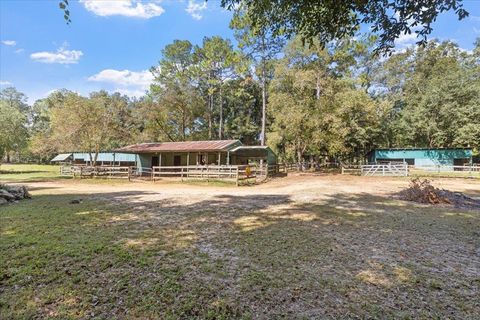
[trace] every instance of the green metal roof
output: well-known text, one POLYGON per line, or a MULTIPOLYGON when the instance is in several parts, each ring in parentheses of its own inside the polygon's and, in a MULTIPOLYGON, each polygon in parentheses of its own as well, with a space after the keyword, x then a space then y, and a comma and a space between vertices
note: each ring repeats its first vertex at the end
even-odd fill
MULTIPOLYGON (((98 154, 97 161, 98 162, 104 161, 107 162, 119 161, 126 162, 135 162, 136 160, 136 154, 120 153, 107 152, 103 152, 98 154)), ((94 153, 91 154, 92 160, 90 160, 90 153, 73 153, 73 156, 75 160, 93 161, 93 159, 95 155, 94 153)))
POLYGON ((63 154, 59 154, 52 159, 51 162, 54 162, 65 161, 70 157, 72 156, 72 153, 65 153, 63 154))
MULTIPOLYGON (((119 153, 107 152, 102 152, 98 154, 97 161, 99 162, 103 161, 108 162, 118 161, 125 162, 136 162, 136 154, 119 153)), ((94 159, 94 153, 90 154, 91 153, 81 153, 75 152, 73 153, 65 153, 59 154, 52 159, 51 162, 58 162, 70 160, 76 160, 91 161, 90 158, 94 159)))

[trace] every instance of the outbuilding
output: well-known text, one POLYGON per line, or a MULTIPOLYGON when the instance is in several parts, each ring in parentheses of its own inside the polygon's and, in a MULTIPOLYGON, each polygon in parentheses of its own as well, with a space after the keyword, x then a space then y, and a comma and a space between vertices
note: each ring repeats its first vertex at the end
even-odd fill
MULTIPOLYGON (((137 160, 137 155, 129 153, 105 152, 100 152, 97 157, 96 161, 97 165, 112 166, 136 166, 137 160)), ((73 153, 65 153, 59 154, 52 159, 51 162, 62 164, 89 165, 91 165, 95 156, 94 153, 71 152, 73 153)))
POLYGON ((472 163, 473 152, 471 148, 390 148, 386 149, 376 149, 370 152, 368 156, 369 163, 401 162, 404 162, 410 165, 419 166, 461 166, 472 163))
POLYGON ((209 141, 162 142, 135 144, 115 150, 124 153, 130 153, 138 155, 138 167, 147 168, 167 166, 214 165, 239 165, 248 164, 256 161, 271 164, 277 164, 277 157, 269 147, 265 146, 243 146, 239 140, 213 140, 209 141))

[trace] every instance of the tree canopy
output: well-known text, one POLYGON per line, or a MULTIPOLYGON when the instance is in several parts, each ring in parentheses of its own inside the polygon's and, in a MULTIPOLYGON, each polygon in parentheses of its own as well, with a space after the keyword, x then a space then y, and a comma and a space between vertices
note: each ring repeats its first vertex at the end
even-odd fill
MULTIPOLYGON (((139 98, 130 98, 119 93, 93 92, 86 96, 62 89, 29 105, 26 96, 14 88, 6 88, 0 92, 0 153, 20 159, 49 160, 55 152, 75 151, 90 152, 94 160, 98 152, 137 142, 202 140, 209 139, 238 139, 249 145, 264 143, 276 151, 282 161, 302 161, 307 159, 349 161, 364 161, 368 152, 377 147, 471 147, 478 153, 480 146, 480 39, 475 42, 473 50, 467 52, 451 41, 430 41, 423 47, 412 47, 387 57, 374 54, 377 37, 372 34, 359 34, 323 44, 317 39, 306 47, 300 35, 281 46, 282 53, 272 54, 278 48, 262 48, 252 57, 252 45, 263 40, 257 35, 249 34, 244 45, 235 48, 229 40, 218 37, 206 37, 200 45, 194 45, 186 40, 175 40, 162 50, 158 64, 151 68, 154 79, 149 91, 139 98)), ((249 30, 244 24, 235 25, 235 32, 239 37, 249 30)))
POLYGON ((276 35, 284 35, 290 38, 297 35, 310 42, 317 40, 324 45, 334 40, 354 35, 359 29, 362 24, 372 25, 371 31, 377 34, 379 38, 378 50, 387 51, 394 47, 394 40, 403 34, 409 34, 413 32, 417 34, 419 44, 426 44, 428 35, 432 32, 432 24, 440 13, 453 10, 460 20, 468 16, 468 12, 463 7, 462 0, 361 0, 330 1, 320 0, 222 0, 222 6, 231 10, 240 5, 245 6, 254 30, 270 30, 276 35))

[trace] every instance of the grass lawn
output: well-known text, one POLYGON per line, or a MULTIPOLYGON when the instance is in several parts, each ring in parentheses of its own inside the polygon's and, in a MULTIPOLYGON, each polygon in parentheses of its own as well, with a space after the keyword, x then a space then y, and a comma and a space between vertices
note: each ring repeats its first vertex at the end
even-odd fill
POLYGON ((209 319, 254 318, 444 318, 475 319, 480 313, 480 212, 459 210, 447 207, 432 208, 366 194, 337 194, 316 204, 295 202, 287 195, 277 194, 239 195, 226 193, 194 203, 172 199, 148 200, 146 191, 125 191, 90 194, 50 194, 48 188, 32 190, 34 198, 0 208, 0 311, 0 318, 111 319, 115 318, 164 319, 195 318, 209 319), (71 204, 73 199, 82 199, 80 204, 71 204))
POLYGON ((60 175, 60 166, 54 165, 46 165, 24 164, 0 164, 0 181, 38 181, 56 179, 62 178, 60 175))

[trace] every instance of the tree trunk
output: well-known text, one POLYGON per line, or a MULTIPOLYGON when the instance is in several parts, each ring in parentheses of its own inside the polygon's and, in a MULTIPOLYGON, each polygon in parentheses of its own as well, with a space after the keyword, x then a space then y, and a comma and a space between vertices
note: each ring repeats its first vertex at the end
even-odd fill
POLYGON ((265 145, 265 141, 266 121, 266 69, 265 60, 263 57, 262 59, 262 78, 261 82, 262 90, 262 114, 261 135, 261 145, 263 146, 265 145))
POLYGON ((321 75, 317 74, 316 83, 316 99, 319 100, 320 98, 320 76, 321 75))
POLYGON ((209 107, 208 124, 208 139, 211 140, 212 138, 212 123, 213 105, 213 94, 209 94, 209 107))
POLYGON ((302 148, 298 148, 297 151, 297 161, 298 163, 302 163, 303 161, 302 162, 303 158, 303 153, 302 148))
POLYGON ((185 111, 183 111, 182 114, 182 140, 185 141, 186 139, 186 120, 185 111))
POLYGON ((222 88, 222 84, 220 84, 219 93, 219 98, 220 102, 219 105, 219 140, 223 139, 222 138, 223 124, 223 103, 222 88))

